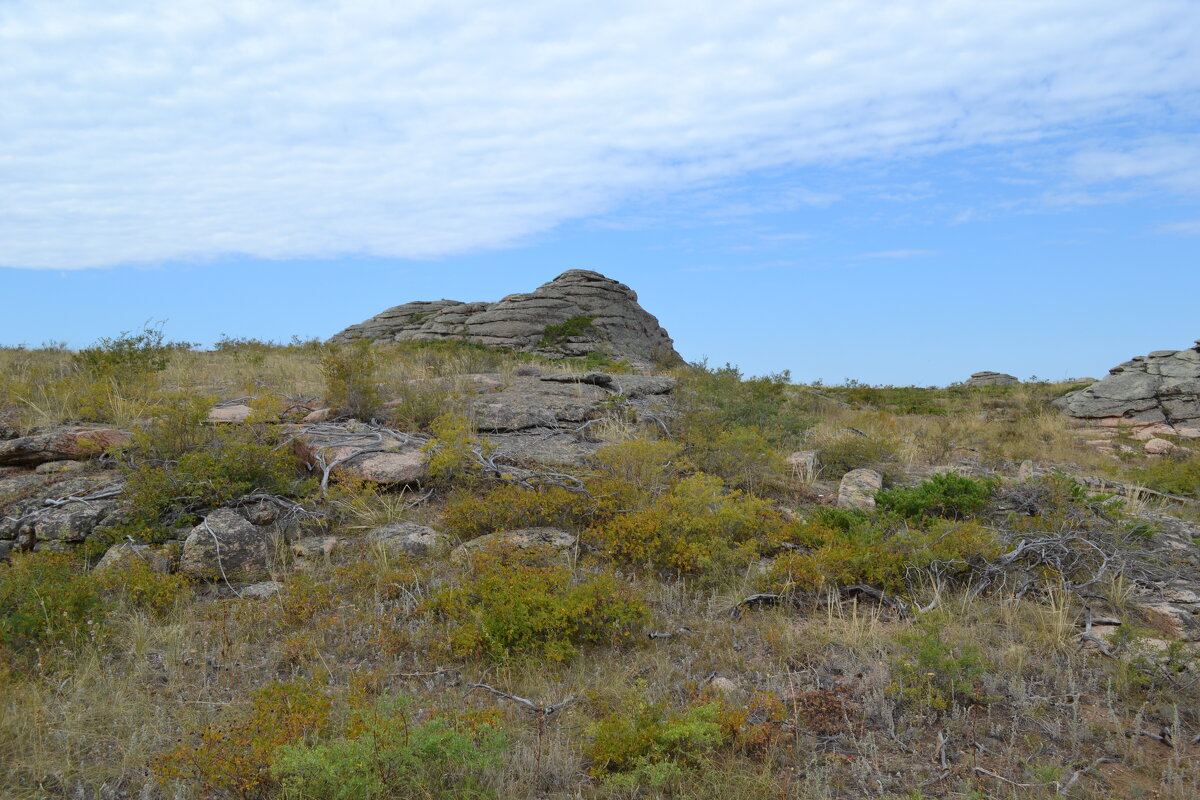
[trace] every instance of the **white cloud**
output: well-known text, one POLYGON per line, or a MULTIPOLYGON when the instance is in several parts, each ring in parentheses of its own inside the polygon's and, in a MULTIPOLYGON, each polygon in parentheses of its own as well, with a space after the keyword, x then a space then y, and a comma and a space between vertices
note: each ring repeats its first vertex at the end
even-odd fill
POLYGON ((925 257, 940 255, 942 251, 926 249, 897 249, 895 250, 881 251, 861 254, 855 257, 859 259, 873 259, 896 260, 925 257))
POLYGON ((1077 154, 1073 160, 1074 171, 1080 180, 1091 183, 1106 182, 1127 182, 1148 183, 1175 191, 1191 193, 1200 192, 1200 136, 1181 136, 1170 138, 1160 136, 1128 143, 1118 148, 1090 149, 1077 154))
POLYGON ((1200 219, 1195 219, 1161 225, 1156 231, 1167 234, 1191 236, 1200 236, 1200 219))
MULTIPOLYGON (((1101 121, 1157 114, 1159 104, 1200 90, 1200 7, 1190 0, 1017 0, 1002 3, 944 0, 882 5, 875 0, 728 2, 517 3, 360 0, 336 5, 274 1, 167 3, 40 0, 0 5, 0 266, 64 268, 202 258, 233 252, 271 258, 347 254, 424 257, 508 245, 564 221, 608 211, 632 197, 724 179, 761 168, 835 163, 983 144, 1011 144, 1101 121)), ((820 204, 833 196, 798 188, 791 202, 820 204)), ((1104 172, 1085 158, 1080 169, 1104 172)))

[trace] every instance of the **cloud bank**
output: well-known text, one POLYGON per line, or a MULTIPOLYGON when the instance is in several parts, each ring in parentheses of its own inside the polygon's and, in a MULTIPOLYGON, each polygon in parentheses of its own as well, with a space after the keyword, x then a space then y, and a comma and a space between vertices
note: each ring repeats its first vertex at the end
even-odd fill
MULTIPOLYGON (((975 146, 1008 146, 1102 122, 1178 113, 1200 90, 1200 7, 1190 0, 1019 0, 982 4, 971 0, 788 2, 530 3, 496 2, 349 2, 336 5, 289 2, 120 3, 36 1, 0 5, 0 266, 66 269, 242 254, 274 259, 352 254, 420 258, 509 245, 563 222, 604 212, 648 193, 682 189, 768 167, 823 165, 975 146)), ((1078 156, 1077 171, 1108 177, 1136 174, 1142 152, 1099 149, 1078 156)), ((1150 174, 1160 176, 1164 157, 1194 158, 1158 141, 1150 174)))

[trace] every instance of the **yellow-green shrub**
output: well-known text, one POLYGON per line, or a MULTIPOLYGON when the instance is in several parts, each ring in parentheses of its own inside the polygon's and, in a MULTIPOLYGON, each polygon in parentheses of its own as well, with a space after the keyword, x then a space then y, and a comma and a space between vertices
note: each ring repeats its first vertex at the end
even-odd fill
POLYGON ((587 524, 602 512, 602 507, 593 497, 554 486, 531 490, 514 485, 503 485, 478 495, 464 490, 451 494, 442 517, 442 524, 447 532, 464 539, 471 539, 492 532, 517 528, 545 526, 560 527, 574 527, 587 524))
POLYGON ((771 550, 794 537, 797 529, 767 502, 736 490, 727 490, 718 477, 701 473, 683 479, 641 511, 618 515, 588 530, 588 537, 608 556, 621 562, 639 565, 647 564, 670 573, 712 573, 744 566, 758 554, 771 550))
POLYGON ((573 581, 570 569, 553 561, 550 553, 493 546, 469 556, 468 569, 455 584, 430 597, 423 610, 447 623, 449 648, 455 655, 501 661, 517 655, 556 661, 571 661, 581 645, 592 643, 616 643, 628 639, 632 630, 645 621, 648 611, 631 586, 608 572, 573 581))
POLYGON ((249 709, 230 715, 229 719, 205 727, 156 760, 152 768, 160 781, 184 780, 197 782, 205 796, 228 795, 248 799, 262 797, 275 785, 269 769, 277 748, 315 734, 328 725, 332 702, 319 685, 307 680, 274 682, 254 691, 249 709))
POLYGON ((13 553, 8 564, 0 564, 0 649, 18 653, 42 647, 72 647, 104 637, 109 606, 101 595, 91 573, 87 572, 80 560, 66 552, 13 553))
POLYGON ((321 357, 321 371, 326 383, 325 400, 333 407, 358 419, 369 420, 377 413, 381 404, 379 388, 376 381, 379 367, 378 356, 370 341, 361 339, 346 345, 331 345, 326 347, 321 357))
POLYGON ((149 564, 135 557, 128 557, 119 568, 95 573, 95 584, 105 595, 122 598, 131 606, 153 615, 160 616, 168 612, 191 591, 191 583, 181 574, 166 574, 155 572, 149 564))

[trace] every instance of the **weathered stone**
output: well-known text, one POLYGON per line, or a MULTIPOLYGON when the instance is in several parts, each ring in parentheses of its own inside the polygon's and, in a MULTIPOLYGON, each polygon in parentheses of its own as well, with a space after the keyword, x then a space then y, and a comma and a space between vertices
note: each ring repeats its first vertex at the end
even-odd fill
POLYGON ((1027 482, 1031 480, 1035 477, 1035 466, 1033 461, 1029 459, 1025 459, 1019 466, 1017 473, 1017 480, 1021 482, 1027 482))
POLYGON ((74 460, 59 460, 46 462, 38 465, 34 471, 39 474, 55 474, 65 472, 72 472, 82 470, 88 466, 85 462, 74 460))
POLYGON ((820 454, 817 450, 795 451, 787 456, 786 463, 792 475, 797 478, 810 480, 816 476, 821 467, 820 454))
POLYGON ((43 463, 55 461, 90 459, 98 456, 111 446, 122 444, 130 440, 131 434, 125 431, 108 428, 65 428, 46 433, 0 441, 0 466, 18 466, 33 467, 43 463))
POLYGON ((1164 435, 1174 435, 1192 438, 1200 437, 1200 425, 1192 424, 1200 418, 1200 345, 1191 349, 1175 351, 1156 351, 1145 357, 1138 357, 1113 368, 1108 377, 1056 400, 1054 404, 1070 416, 1089 426, 1129 428, 1137 437, 1139 430, 1149 429, 1148 435, 1143 433, 1142 438, 1164 435))
POLYGON ((178 544, 162 548, 154 548, 146 544, 136 544, 129 542, 121 542, 109 548, 96 566, 96 571, 123 570, 138 564, 146 564, 154 573, 169 574, 177 568, 179 558, 178 544))
POLYGON ((378 429, 352 422, 348 423, 329 423, 301 433, 292 442, 297 455, 310 470, 321 475, 321 463, 332 467, 331 474, 335 477, 346 477, 383 485, 417 484, 428 478, 428 456, 422 450, 423 441, 398 432, 378 429))
POLYGON ((291 545, 293 554, 298 558, 311 560, 330 556, 338 547, 339 541, 337 537, 331 536, 311 536, 298 539, 291 545))
POLYGON ((398 521, 376 528, 368 534, 368 542, 381 547, 392 553, 402 553, 420 557, 443 552, 449 548, 450 540, 448 536, 429 527, 408 521, 398 521))
POLYGON ((1143 446, 1144 452, 1149 455, 1167 455, 1178 449, 1178 446, 1171 442, 1163 439, 1155 438, 1150 438, 1143 446))
POLYGON ((269 525, 277 520, 279 516, 279 508, 274 503, 267 501, 259 501, 243 506, 241 509, 243 515, 248 521, 257 526, 269 525))
POLYGON ((267 599, 279 593, 283 587, 283 583, 276 581, 264 581, 243 586, 238 589, 238 594, 244 599, 267 599))
POLYGON ((882 475, 875 470, 862 468, 850 471, 843 476, 839 485, 837 503, 839 507, 853 509, 870 509, 875 507, 875 493, 882 489, 883 483, 882 475))
POLYGON ((195 578, 213 581, 223 579, 232 582, 252 582, 266 577, 271 564, 273 551, 271 539, 267 532, 253 525, 232 509, 222 508, 209 514, 201 524, 192 529, 184 543, 179 572, 195 578))
POLYGON ((1020 383, 1019 379, 1014 376, 1008 374, 991 371, 980 371, 972 374, 965 383, 964 385, 971 387, 1016 385, 1020 383))
POLYGON ((254 411, 249 405, 238 403, 239 404, 220 405, 215 407, 209 411, 207 419, 212 423, 241 423, 246 421, 254 411))
POLYGON ((362 338, 384 341, 422 341, 457 339, 526 352, 540 352, 551 355, 580 356, 596 352, 648 361, 681 362, 671 340, 656 319, 638 305, 636 293, 628 287, 592 271, 569 270, 531 293, 510 295, 495 303, 464 303, 448 300, 409 303, 393 307, 366 321, 345 329, 330 340, 338 344, 362 338), (578 329, 553 336, 553 327, 577 319, 578 329))
POLYGON ((595 385, 583 383, 561 383, 549 382, 536 378, 515 377, 498 390, 472 396, 470 400, 477 427, 483 431, 501 432, 540 427, 553 427, 566 423, 578 424, 600 416, 609 393, 595 385))
POLYGON ((66 542, 80 542, 85 540, 104 520, 116 506, 116 500, 101 500, 86 502, 74 502, 46 509, 38 514, 33 524, 34 536, 41 541, 56 540, 66 542))
POLYGON ((546 428, 534 428, 520 431, 485 435, 482 439, 495 448, 492 455, 495 462, 520 465, 547 464, 570 466, 583 466, 601 448, 601 443, 584 440, 577 434, 546 428))
POLYGON ((333 416, 333 409, 327 407, 314 410, 308 413, 302 420, 302 422, 310 424, 328 422, 333 416))
POLYGON ((452 552, 452 558, 459 561, 473 552, 492 547, 511 547, 520 551, 534 549, 545 549, 562 553, 574 547, 578 539, 573 535, 560 529, 549 527, 537 527, 497 532, 478 537, 462 544, 452 552))

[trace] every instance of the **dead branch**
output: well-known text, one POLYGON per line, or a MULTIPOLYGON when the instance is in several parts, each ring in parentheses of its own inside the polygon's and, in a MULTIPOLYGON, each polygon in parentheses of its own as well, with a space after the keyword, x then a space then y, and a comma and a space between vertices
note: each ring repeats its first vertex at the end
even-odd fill
POLYGON ((496 696, 522 705, 540 718, 546 718, 571 705, 577 701, 577 696, 573 695, 555 704, 539 705, 528 699, 504 692, 484 683, 474 683, 469 685, 469 690, 482 689, 496 696))

